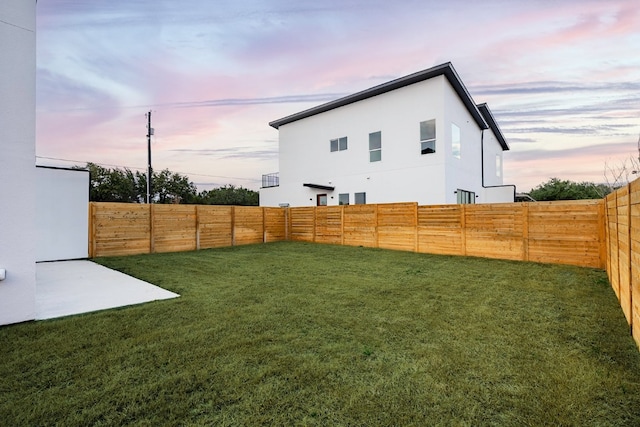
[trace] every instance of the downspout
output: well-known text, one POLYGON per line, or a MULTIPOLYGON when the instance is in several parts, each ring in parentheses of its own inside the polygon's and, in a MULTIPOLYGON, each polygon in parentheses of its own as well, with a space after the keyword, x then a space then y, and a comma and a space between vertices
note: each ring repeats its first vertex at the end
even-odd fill
POLYGON ((485 186, 484 160, 484 129, 481 129, 481 181, 482 187, 486 189, 489 188, 513 187, 513 202, 517 201, 516 200, 516 186, 512 184, 503 185, 489 186, 485 186))

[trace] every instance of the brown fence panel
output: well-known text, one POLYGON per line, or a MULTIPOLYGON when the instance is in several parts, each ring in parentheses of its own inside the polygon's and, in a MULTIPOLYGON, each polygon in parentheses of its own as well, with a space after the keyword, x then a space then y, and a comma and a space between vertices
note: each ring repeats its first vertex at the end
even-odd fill
POLYGON ((268 207, 264 207, 264 232, 264 243, 271 242, 282 241, 287 240, 286 226, 287 218, 287 210, 283 208, 268 207))
POLYGON ((618 256, 619 252, 618 243, 618 229, 617 206, 617 198, 614 192, 607 197, 607 214, 608 226, 607 233, 608 251, 607 256, 608 274, 610 281, 610 283, 618 299, 620 299, 619 263, 618 256))
POLYGON ((152 235, 151 250, 156 253, 186 251, 196 249, 196 238, 197 234, 196 219, 196 206, 192 205, 158 205, 151 205, 152 235))
POLYGON ((233 206, 197 206, 198 232, 198 248, 202 249, 233 246, 233 206))
POLYGON ((114 255, 128 255, 150 253, 150 214, 148 205, 121 203, 99 203, 91 202, 90 207, 90 230, 89 237, 90 257, 96 257, 114 255))
POLYGON ((602 220, 601 211, 602 200, 590 200, 586 201, 528 203, 528 259, 535 262, 570 264, 600 268, 604 267, 601 257, 601 237, 599 232, 602 220))
POLYGON ((262 208, 251 206, 234 206, 234 245, 242 245, 260 243, 264 242, 264 220, 262 208))
POLYGON ((301 241, 312 242, 314 241, 315 219, 315 207, 297 207, 295 208, 289 208, 289 232, 290 240, 295 241, 301 241))
POLYGON ((616 191, 617 205, 618 239, 618 256, 619 298, 621 307, 629 324, 631 324, 631 278, 630 274, 631 268, 630 249, 630 219, 629 186, 626 186, 616 191))
POLYGON ((383 248, 396 250, 413 251, 417 249, 416 235, 417 219, 417 203, 396 203, 394 204, 381 204, 377 206, 377 229, 378 247, 383 248))
POLYGON ((377 229, 376 225, 377 219, 377 205, 350 205, 344 207, 343 222, 343 244, 353 246, 377 247, 377 229))
POLYGON ((315 209, 315 242, 320 243, 341 244, 342 238, 342 218, 343 206, 320 206, 315 209))
POLYGON ((465 240, 466 254, 472 256, 503 259, 522 260, 525 247, 523 239, 524 224, 522 204, 488 204, 484 205, 469 205, 465 207, 465 225, 466 229, 465 240))
POLYGON ((463 226, 464 216, 464 205, 435 205, 433 206, 418 206, 417 228, 418 240, 417 251, 425 253, 443 254, 454 255, 465 255, 463 226))
POLYGON ((632 320, 632 331, 635 342, 640 344, 640 180, 637 180, 630 184, 630 190, 629 194, 630 204, 630 223, 631 261, 631 276, 632 320))

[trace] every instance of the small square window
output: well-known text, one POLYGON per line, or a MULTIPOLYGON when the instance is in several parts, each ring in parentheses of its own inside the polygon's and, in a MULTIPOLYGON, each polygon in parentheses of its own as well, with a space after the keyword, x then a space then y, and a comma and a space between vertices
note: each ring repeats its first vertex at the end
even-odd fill
POLYGON ((429 141, 421 142, 421 154, 426 154, 435 153, 435 140, 433 141, 429 141))
POLYGON ((348 144, 347 137, 343 137, 339 138, 330 140, 330 150, 331 152, 347 150, 348 146, 348 144))
POLYGON ((355 204, 366 204, 366 192, 358 192, 360 193, 355 193, 355 204))
POLYGON ((349 194, 347 193, 342 193, 338 195, 339 199, 339 205, 349 205, 349 194))

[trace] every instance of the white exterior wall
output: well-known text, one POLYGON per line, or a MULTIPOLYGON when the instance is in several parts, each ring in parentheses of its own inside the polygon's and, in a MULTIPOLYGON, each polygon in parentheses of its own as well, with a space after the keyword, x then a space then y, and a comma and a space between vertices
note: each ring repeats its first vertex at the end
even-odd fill
POLYGON ((446 135, 444 143, 447 161, 445 173, 446 177, 445 199, 442 203, 452 204, 457 202, 457 196, 456 191, 459 189, 474 192, 478 197, 474 202, 481 203, 482 186, 481 175, 481 135, 482 131, 466 107, 449 84, 447 84, 447 94, 445 98, 446 108, 446 120, 444 124, 446 135), (452 124, 457 125, 460 129, 461 146, 459 159, 453 156, 452 145, 452 124))
POLYGON ((35 71, 36 67, 35 44, 35 0, 1 0, 0 6, 0 27, 0 154, 0 232, 0 269, 6 269, 6 279, 0 282, 0 325, 30 320, 35 318, 35 196, 35 71))
POLYGON ((276 206, 281 203, 288 203, 292 206, 310 206, 316 204, 316 194, 327 193, 329 205, 337 205, 339 193, 350 193, 350 204, 354 203, 354 192, 366 192, 367 203, 378 203, 416 201, 422 204, 443 203, 445 151, 440 148, 445 137, 443 94, 448 85, 444 76, 431 79, 284 125, 279 127, 280 149, 280 186, 260 190, 261 206, 276 206), (436 118, 436 154, 420 155, 420 122, 436 118), (382 160, 378 162, 369 162, 369 133, 382 131, 382 160), (348 150, 330 152, 330 139, 348 137, 348 150), (336 187, 333 192, 302 187, 304 182, 336 187))
POLYGON ((515 187, 511 185, 503 186, 503 150, 492 130, 489 129, 484 131, 484 178, 485 186, 483 198, 483 203, 509 203, 514 202, 515 191, 515 187), (500 159, 500 166, 498 169, 496 162, 496 156, 500 159))
MULTIPOLYGON (((338 205, 338 194, 348 193, 350 205, 355 202, 355 192, 366 192, 366 203, 417 202, 422 205, 457 203, 457 189, 475 192, 477 203, 512 201, 512 196, 504 195, 505 189, 486 191, 482 185, 482 130, 446 78, 440 76, 286 124, 279 127, 280 151, 280 187, 260 189, 260 206, 273 206, 287 204, 294 206, 316 206, 318 194, 328 194, 328 205, 338 205), (421 155, 419 122, 436 118, 436 153, 421 155), (382 132, 382 161, 369 163, 368 135, 377 131, 382 132), (460 127, 461 141, 461 157, 455 158, 452 151, 452 123, 460 127), (330 152, 330 140, 344 137, 348 137, 348 150, 330 152), (335 187, 334 191, 303 187, 304 183, 335 187)), ((495 154, 502 155, 502 148, 490 129, 485 134, 485 176, 492 176, 484 185, 501 185, 503 179, 495 174, 495 154)))
POLYGON ((89 172, 84 170, 69 170, 38 167, 36 171, 37 192, 36 211, 36 239, 37 243, 36 254, 36 261, 53 261, 88 258, 88 217, 89 195, 89 172))

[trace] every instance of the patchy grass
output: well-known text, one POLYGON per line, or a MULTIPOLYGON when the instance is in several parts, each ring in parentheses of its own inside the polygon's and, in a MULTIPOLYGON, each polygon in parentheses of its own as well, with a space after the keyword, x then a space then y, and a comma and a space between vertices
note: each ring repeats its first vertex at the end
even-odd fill
POLYGON ((3 425, 323 425, 338 426, 411 425, 503 425, 524 426, 561 425, 640 425, 640 357, 604 272, 590 269, 470 258, 437 256, 361 248, 287 242, 194 252, 100 259, 96 261, 182 294, 181 298, 68 318, 0 327, 0 419, 3 425))

